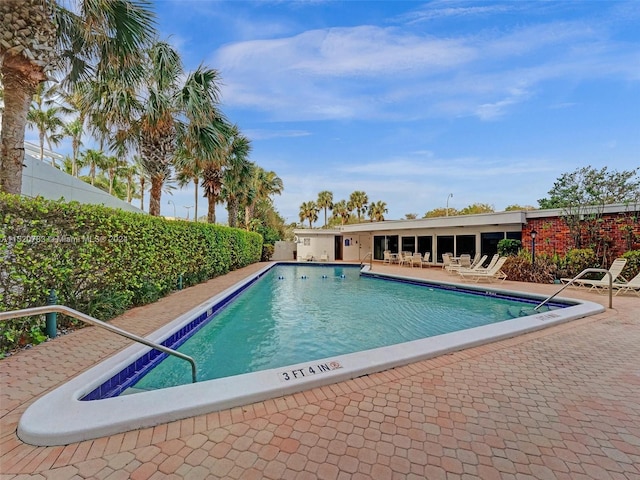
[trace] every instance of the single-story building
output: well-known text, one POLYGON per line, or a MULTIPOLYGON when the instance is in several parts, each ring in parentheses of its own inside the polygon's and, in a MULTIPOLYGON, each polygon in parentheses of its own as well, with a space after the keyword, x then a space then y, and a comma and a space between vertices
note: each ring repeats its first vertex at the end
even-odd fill
MULTIPOLYGON (((498 242, 503 239, 520 240, 525 248, 533 246, 532 231, 536 232, 536 253, 564 255, 573 246, 571 233, 564 219, 566 212, 562 209, 512 211, 482 214, 393 221, 371 222, 345 225, 332 229, 295 229, 294 233, 298 260, 328 258, 328 260, 360 261, 368 260, 367 256, 371 251, 374 260, 382 260, 385 249, 394 253, 402 251, 429 253, 431 262, 437 264, 442 262, 442 254, 449 252, 457 256, 464 253, 473 255, 477 252, 491 256, 496 253, 498 242)), ((610 240, 612 254, 619 255, 631 249, 640 248, 640 213, 637 205, 609 205, 604 207, 583 208, 583 215, 597 213, 601 218, 600 224, 610 240)))

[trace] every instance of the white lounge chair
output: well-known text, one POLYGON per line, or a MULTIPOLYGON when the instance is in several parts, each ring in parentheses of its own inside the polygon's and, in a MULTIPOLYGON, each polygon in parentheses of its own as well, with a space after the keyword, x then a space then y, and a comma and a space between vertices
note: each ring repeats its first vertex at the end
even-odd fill
MULTIPOLYGON (((609 275, 605 274, 600 280, 578 279, 571 284, 580 287, 586 287, 590 290, 607 289, 609 288, 609 275)), ((611 275, 611 281, 615 282, 620 275, 626 264, 627 260, 623 258, 616 258, 608 270, 611 275)), ((567 284, 573 280, 570 278, 562 278, 561 281, 563 284, 567 284)))
POLYGON ((430 266, 430 258, 431 252, 425 252, 425 253, 422 259, 422 264, 430 266))
POLYGON ((391 254, 390 250, 384 250, 383 255, 383 263, 386 263, 391 264, 391 254))
MULTIPOLYGON (((471 267, 469 268, 473 268, 478 265, 479 262, 481 258, 481 253, 477 251, 471 263, 471 267)), ((486 255, 484 258, 486 259, 486 255)))
POLYGON ((615 291, 615 295, 627 293, 634 293, 638 296, 640 296, 640 272, 637 275, 627 282, 621 283, 613 283, 612 287, 615 291))
POLYGON ((473 267, 464 269, 464 268, 459 269, 458 272, 459 273, 462 271, 468 272, 469 271, 474 272, 472 271, 476 271, 487 270, 482 266, 487 257, 487 255, 483 255, 475 264, 472 264, 472 266, 473 267))
POLYGON ((324 251, 320 256, 320 257, 319 261, 324 262, 328 262, 329 260, 328 255, 326 251, 324 251))
POLYGON ((304 261, 310 262, 314 261, 314 256, 310 253, 304 257, 304 261))
POLYGON ((500 257, 493 267, 491 269, 481 270, 462 270, 457 273, 465 280, 471 280, 476 282, 483 281, 504 281, 507 277, 505 273, 500 270, 506 261, 508 257, 500 257))

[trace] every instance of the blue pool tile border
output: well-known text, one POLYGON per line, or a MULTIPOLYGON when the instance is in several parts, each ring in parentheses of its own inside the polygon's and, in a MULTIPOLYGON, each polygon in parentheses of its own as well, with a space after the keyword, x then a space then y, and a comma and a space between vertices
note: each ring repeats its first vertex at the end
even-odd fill
MULTIPOLYGON (((165 359, 168 354, 152 349, 138 358, 125 368, 80 399, 82 401, 90 401, 116 397, 135 384, 159 363, 165 359)), ((174 350, 178 348, 208 323, 240 294, 270 271, 272 267, 257 275, 210 307, 207 311, 203 312, 164 340, 160 344, 174 350)))

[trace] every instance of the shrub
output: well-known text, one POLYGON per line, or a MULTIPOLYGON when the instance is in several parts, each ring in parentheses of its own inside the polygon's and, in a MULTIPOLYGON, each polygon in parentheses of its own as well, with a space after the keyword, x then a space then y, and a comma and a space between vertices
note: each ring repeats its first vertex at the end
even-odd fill
MULTIPOLYGON (((178 279, 181 275, 185 287, 261 260, 262 237, 256 233, 222 226, 182 221, 169 221, 157 217, 111 209, 102 206, 60 202, 0 194, 0 261, 0 310, 12 310, 43 305, 50 289, 55 289, 60 303, 103 320, 111 319, 132 306, 152 302, 176 288, 178 279)), ((12 329, 21 323, 13 322, 13 328, 0 332, 0 351, 11 347, 22 335, 12 329)), ((33 322, 25 322, 20 329, 29 332, 33 322)))
POLYGON ((627 262, 621 274, 625 279, 629 280, 635 277, 640 271, 640 250, 633 250, 627 252, 622 255, 622 258, 626 258, 627 262))
POLYGON ((522 247, 522 244, 520 240, 510 239, 503 239, 498 242, 497 249, 497 253, 501 256, 514 256, 518 254, 522 247))
POLYGON ((521 251, 518 255, 508 257, 501 270, 507 275, 508 280, 538 283, 553 283, 556 276, 557 267, 553 261, 545 255, 536 256, 535 266, 532 266, 531 257, 528 252, 521 251))
POLYGON ((269 261, 273 255, 274 253, 274 245, 264 244, 262 250, 261 262, 262 261, 269 261))
MULTIPOLYGON (((591 249, 571 249, 567 254, 565 260, 565 271, 563 272, 563 276, 572 278, 585 269, 590 268, 598 268, 599 266, 595 252, 591 249)), ((586 276, 583 278, 590 278, 586 276)))

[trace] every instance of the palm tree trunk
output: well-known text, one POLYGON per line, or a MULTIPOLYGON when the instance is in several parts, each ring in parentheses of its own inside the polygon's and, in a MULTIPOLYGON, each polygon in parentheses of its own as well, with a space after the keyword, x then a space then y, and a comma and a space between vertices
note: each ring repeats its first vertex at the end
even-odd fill
POLYGON ((207 219, 208 223, 216 224, 216 213, 215 209, 216 203, 216 199, 215 195, 211 194, 207 194, 208 204, 208 210, 207 219))
POLYGON ((4 107, 1 136, 2 144, 0 154, 0 191, 17 195, 21 194, 24 156, 24 140, 27 114, 37 85, 46 78, 40 69, 35 69, 24 57, 7 54, 4 58, 2 68, 4 92, 4 107))
POLYGON ((40 131, 39 136, 40 156, 40 161, 44 161, 44 142, 45 138, 44 131, 40 131))
POLYGON ((164 176, 160 175, 151 178, 150 202, 149 209, 149 214, 153 216, 160 216, 160 205, 164 176))
POLYGON ((237 223, 238 211, 239 203, 237 198, 230 198, 227 203, 228 219, 228 223, 230 227, 237 227, 237 223))
POLYGON ((199 181, 198 177, 193 177, 194 185, 194 221, 197 222, 198 220, 198 185, 199 181))
POLYGON ((145 179, 144 177, 140 177, 140 208, 143 212, 144 210, 144 199, 145 183, 145 179))
POLYGON ((245 229, 248 230, 249 230, 250 215, 250 207, 251 206, 247 205, 245 207, 245 229))

